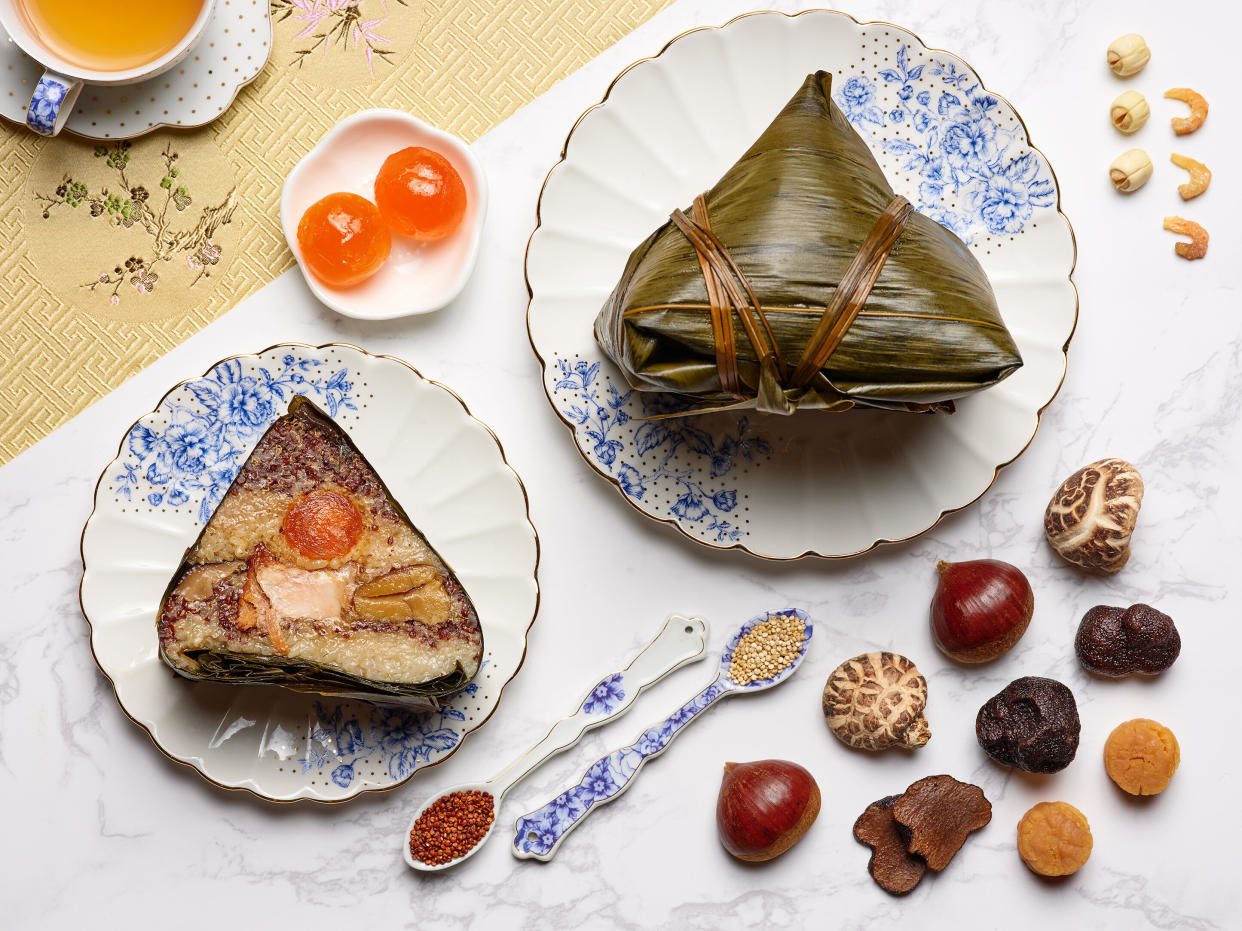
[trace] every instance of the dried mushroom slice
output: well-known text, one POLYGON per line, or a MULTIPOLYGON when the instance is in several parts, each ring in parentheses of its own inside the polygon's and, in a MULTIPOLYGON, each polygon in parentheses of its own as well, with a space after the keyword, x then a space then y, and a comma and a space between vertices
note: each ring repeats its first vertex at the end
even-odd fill
POLYGON ((922 856, 929 869, 942 871, 962 846, 970 833, 987 825, 991 819, 991 805, 979 787, 959 781, 948 775, 935 775, 916 781, 893 805, 891 814, 906 836, 908 852, 922 856))
POLYGON ((906 841, 893 816, 892 809, 900 796, 893 795, 872 803, 856 821, 853 827, 853 835, 856 840, 872 849, 868 870, 876 884, 892 895, 905 895, 914 889, 925 875, 927 864, 922 858, 909 852, 906 841))
POLYGON ((913 662, 904 656, 886 651, 878 651, 846 659, 829 677, 823 692, 822 707, 829 727, 838 738, 851 747, 872 751, 881 751, 894 747, 916 749, 926 744, 931 735, 924 713, 927 700, 927 683, 913 662))
POLYGON ((354 595, 354 611, 362 618, 379 622, 400 623, 414 620, 429 625, 441 624, 449 620, 453 601, 445 588, 442 576, 435 567, 428 565, 417 565, 397 569, 359 586, 354 595))

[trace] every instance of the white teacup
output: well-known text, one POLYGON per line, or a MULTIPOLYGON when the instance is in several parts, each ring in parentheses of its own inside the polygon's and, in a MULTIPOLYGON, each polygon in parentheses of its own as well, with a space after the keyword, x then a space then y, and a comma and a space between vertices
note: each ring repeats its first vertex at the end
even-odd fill
POLYGON ((60 132, 72 112, 73 105, 84 84, 115 85, 137 83, 170 69, 186 55, 205 29, 213 14, 214 0, 204 0, 202 8, 191 27, 175 47, 162 56, 138 67, 122 70, 98 71, 83 68, 65 60, 45 44, 31 29, 15 0, 0 0, 0 24, 14 43, 25 53, 44 67, 45 71, 34 90, 26 112, 26 124, 35 132, 45 136, 53 136, 60 132))

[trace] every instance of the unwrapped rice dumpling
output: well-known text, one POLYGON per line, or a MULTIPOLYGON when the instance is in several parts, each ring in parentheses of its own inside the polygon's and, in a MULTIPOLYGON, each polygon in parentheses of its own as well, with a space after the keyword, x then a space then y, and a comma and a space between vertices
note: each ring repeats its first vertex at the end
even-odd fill
POLYGON ((856 406, 912 411, 951 410, 952 399, 1002 381, 1023 363, 1004 324, 985 273, 960 239, 894 194, 871 152, 831 98, 831 74, 813 73, 763 134, 716 184, 648 237, 630 256, 623 275, 595 321, 596 339, 635 389, 683 396, 691 411, 751 406, 771 413, 790 413, 799 408, 843 410, 856 406))
POLYGON ((299 691, 425 705, 466 685, 479 669, 483 638, 474 605, 452 572, 412 523, 347 435, 309 400, 296 396, 287 413, 269 426, 175 573, 156 620, 161 656, 173 670, 188 678, 242 684, 275 684, 299 691))

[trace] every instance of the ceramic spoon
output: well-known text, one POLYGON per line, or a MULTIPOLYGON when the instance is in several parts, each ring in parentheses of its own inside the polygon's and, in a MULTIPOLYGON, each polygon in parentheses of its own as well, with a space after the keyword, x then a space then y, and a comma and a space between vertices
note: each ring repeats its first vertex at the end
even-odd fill
POLYGON ((605 677, 588 692, 575 713, 558 721, 544 738, 495 776, 485 782, 467 783, 448 788, 427 801, 413 816, 402 842, 403 858, 411 868, 424 871, 436 871, 456 865, 476 853, 494 830, 503 797, 515 784, 548 759, 577 743, 585 732, 624 714, 644 689, 680 667, 705 657, 708 622, 702 618, 671 615, 655 638, 621 671, 605 677), (436 801, 451 793, 471 790, 487 792, 493 796, 493 821, 486 834, 464 855, 440 865, 430 865, 417 860, 411 855, 409 839, 416 820, 436 801))
POLYGON ((807 614, 798 609, 762 614, 743 624, 731 638, 722 653, 718 674, 706 688, 666 719, 645 730, 635 743, 614 752, 591 765, 578 783, 541 808, 517 819, 512 852, 517 857, 550 860, 568 833, 583 822, 588 814, 621 795, 632 783, 644 764, 664 751, 676 735, 716 701, 728 696, 753 694, 780 684, 791 676, 805 656, 812 633, 812 624, 807 614), (734 682, 728 674, 735 649, 743 636, 756 626, 774 617, 796 615, 806 625, 801 650, 788 666, 772 678, 741 684, 734 682))

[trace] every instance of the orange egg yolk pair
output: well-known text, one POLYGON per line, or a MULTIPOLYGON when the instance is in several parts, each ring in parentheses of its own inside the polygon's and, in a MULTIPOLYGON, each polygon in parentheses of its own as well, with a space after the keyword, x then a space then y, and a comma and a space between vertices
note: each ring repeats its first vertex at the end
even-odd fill
POLYGON ((433 241, 446 237, 461 225, 467 205, 465 186, 450 162, 437 152, 421 147, 410 147, 391 154, 383 164, 374 182, 375 202, 347 191, 330 194, 310 206, 299 221, 297 236, 303 259, 316 278, 331 286, 346 287, 357 284, 376 273, 388 257, 391 249, 391 230, 419 241, 433 241))

